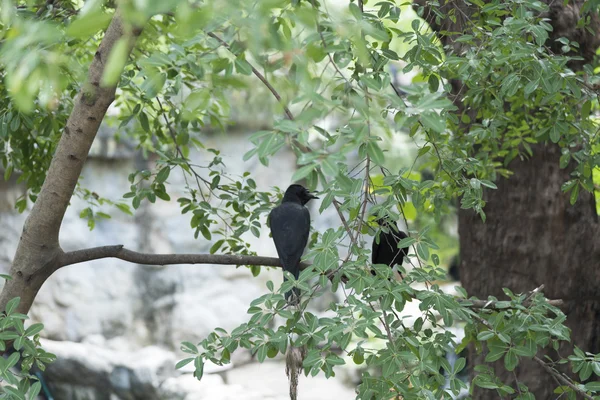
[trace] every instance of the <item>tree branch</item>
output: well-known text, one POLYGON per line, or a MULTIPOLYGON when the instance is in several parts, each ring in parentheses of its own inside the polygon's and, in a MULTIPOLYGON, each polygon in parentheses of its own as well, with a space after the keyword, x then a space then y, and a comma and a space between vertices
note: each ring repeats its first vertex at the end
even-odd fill
MULTIPOLYGON (((286 115, 289 120, 294 120, 293 114, 291 112, 288 108, 279 94, 276 90, 268 81, 253 65, 249 63, 249 64, 254 75, 270 90, 273 95, 278 101, 283 108, 286 115)), ((217 40, 220 44, 230 50, 229 44, 212 32, 208 32, 207 35, 217 40)))
MULTIPOLYGON (((458 299, 458 303, 466 307, 478 309, 500 310, 513 309, 515 308, 512 306, 504 307, 500 307, 497 305, 498 301, 482 300, 462 299, 458 299)), ((547 300, 547 303, 551 305, 556 307, 560 307, 564 305, 564 301, 561 299, 556 299, 554 300, 547 300)), ((529 307, 531 305, 531 301, 526 300, 521 304, 525 307, 529 307)))
MULTIPOLYGON (((237 265, 256 265, 274 267, 282 267, 279 258, 271 257, 243 255, 215 254, 158 254, 142 253, 127 249, 122 245, 111 245, 78 250, 64 253, 60 258, 59 267, 105 258, 116 258, 133 263, 145 265, 200 264, 237 265)), ((307 268, 311 264, 301 263, 301 269, 307 268)))
MULTIPOLYGON (((505 307, 506 306, 500 307, 497 305, 498 301, 487 300, 467 299, 458 299, 458 301, 461 305, 472 308, 483 309, 497 310, 506 309, 515 309, 511 306, 505 307)), ((525 307, 531 306, 533 296, 543 290, 546 285, 543 284, 528 293, 526 298, 522 301, 521 305, 525 307)), ((562 299, 550 300, 547 299, 547 303, 551 305, 556 307, 560 307, 564 305, 564 301, 562 299)))
POLYGON ((533 360, 537 363, 549 374, 561 382, 565 385, 569 387, 586 399, 590 400, 594 400, 594 397, 588 395, 585 391, 578 387, 569 379, 568 379, 549 365, 544 361, 537 356, 533 356, 533 360))

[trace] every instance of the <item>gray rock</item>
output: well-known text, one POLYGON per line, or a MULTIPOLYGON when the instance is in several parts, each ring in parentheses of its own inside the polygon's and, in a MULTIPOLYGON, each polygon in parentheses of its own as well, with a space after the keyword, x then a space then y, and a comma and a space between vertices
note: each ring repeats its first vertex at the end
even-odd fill
POLYGON ((150 346, 137 351, 116 351, 102 346, 96 338, 98 344, 65 342, 42 340, 42 346, 48 351, 57 355, 57 360, 48 366, 45 375, 53 393, 57 399, 77 399, 81 398, 96 399, 105 399, 112 395, 124 400, 159 399, 158 388, 161 382, 177 373, 174 368, 176 361, 175 354, 155 346, 150 346))

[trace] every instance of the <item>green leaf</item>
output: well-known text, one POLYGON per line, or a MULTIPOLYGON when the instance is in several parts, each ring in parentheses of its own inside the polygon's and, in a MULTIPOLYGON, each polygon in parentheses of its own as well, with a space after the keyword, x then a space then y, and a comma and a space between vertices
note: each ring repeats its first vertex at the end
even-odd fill
POLYGON ((11 386, 3 386, 4 391, 8 392, 10 394, 16 398, 18 400, 23 400, 25 399, 23 394, 17 389, 11 386))
POLYGON ((263 344, 258 347, 257 356, 257 360, 259 363, 263 363, 267 355, 267 346, 263 344))
POLYGON ((359 21, 362 19, 362 12, 361 12, 359 7, 354 3, 350 3, 349 5, 349 9, 351 13, 355 18, 358 22, 359 21))
POLYGON ((216 241, 211 247, 209 251, 211 255, 215 253, 220 249, 223 244, 225 240, 223 239, 219 239, 221 240, 216 241))
POLYGON ((194 363, 195 370, 194 373, 194 377, 196 377, 199 382, 202 378, 204 370, 204 363, 203 359, 199 356, 195 358, 194 363))
POLYGON ((139 114, 139 120, 143 130, 146 132, 150 133, 150 128, 148 118, 144 111, 139 114))
POLYGON ((44 325, 40 323, 36 323, 28 327, 25 331, 25 336, 32 336, 42 331, 44 327, 44 325))
POLYGON ((581 109, 581 117, 582 119, 586 119, 589 117, 591 109, 591 101, 589 100, 587 100, 583 105, 581 109))
POLYGON ((371 159, 374 163, 380 166, 383 166, 385 161, 384 153, 383 152, 375 141, 369 141, 366 146, 366 149, 367 153, 371 159))
POLYGON ((13 298, 7 302, 5 310, 7 315, 11 315, 15 310, 19 304, 20 302, 20 297, 17 297, 13 298))
POLYGON ((438 133, 442 133, 446 127, 446 121, 442 118, 435 112, 426 112, 421 115, 421 121, 425 127, 434 131, 438 133))
POLYGON ((198 349, 195 345, 190 342, 182 342, 181 345, 181 350, 186 353, 193 354, 198 354, 198 349))
POLYGON ((125 36, 118 39, 111 51, 106 62, 104 71, 101 82, 102 86, 109 87, 116 85, 121 75, 126 64, 129 53, 129 37, 125 36))
POLYGON ((478 333, 477 338, 477 340, 482 341, 486 341, 494 337, 495 335, 496 334, 492 331, 486 330, 488 331, 483 331, 478 333))
POLYGON ((519 359, 518 357, 513 350, 514 349, 509 349, 504 358, 504 362, 505 368, 509 371, 513 371, 516 367, 518 365, 519 359))
POLYGON ((500 92, 507 95, 508 96, 513 96, 519 88, 520 86, 520 79, 518 75, 514 73, 512 73, 502 81, 502 84, 500 92))
POLYGON ((557 143, 559 142, 561 137, 561 133, 558 127, 558 122, 550 127, 549 135, 551 140, 553 143, 557 143))
POLYGON ((20 350, 23 346, 23 342, 24 340, 22 336, 20 336, 16 338, 13 344, 13 345, 16 350, 20 350))
POLYGON ((167 79, 167 75, 163 73, 155 73, 150 76, 150 78, 145 80, 143 84, 139 88, 144 92, 147 97, 152 98, 156 97, 158 93, 162 90, 167 79))
POLYGON ((404 205, 401 206, 403 215, 407 220, 412 221, 416 219, 417 215, 417 210, 413 203, 411 201, 407 201, 404 205))
POLYGON ((113 15, 100 12, 92 12, 79 17, 74 20, 69 25, 66 31, 66 35, 77 38, 89 38, 101 30, 104 30, 108 25, 112 19, 113 15))
POLYGON ((463 357, 461 357, 456 360, 453 370, 453 374, 457 374, 461 371, 463 370, 466 365, 466 359, 463 357))
POLYGON ((492 189, 497 189, 497 186, 492 182, 488 180, 482 180, 480 181, 481 185, 482 185, 492 189))
POLYGON ((527 95, 530 94, 536 90, 539 84, 539 78, 538 78, 531 81, 526 85, 524 89, 524 93, 527 95))
POLYGON ((33 400, 37 399, 42 387, 41 386, 41 382, 37 381, 32 384, 27 394, 28 396, 28 400, 33 400))
POLYGON ((16 365, 20 358, 20 353, 18 352, 13 352, 8 358, 4 367, 6 369, 12 368, 12 367, 16 365))
POLYGON ((179 369, 190 363, 196 359, 192 357, 191 358, 187 358, 179 361, 174 368, 179 369))
POLYGON ((200 89, 193 92, 188 96, 184 102, 184 108, 189 111, 193 112, 197 110, 205 110, 210 102, 210 91, 201 89, 200 89))
POLYGON ((162 168, 157 175, 155 181, 157 183, 164 183, 167 179, 169 177, 170 171, 170 167, 168 166, 166 166, 162 168))
POLYGON ((324 173, 328 176, 335 176, 338 174, 339 168, 336 162, 330 158, 327 158, 322 162, 321 167, 324 173))
POLYGON ((571 192, 570 199, 570 204, 573 205, 575 204, 578 198, 579 190, 579 185, 575 185, 572 190, 571 192))
POLYGON ((307 46, 306 51, 306 55, 312 60, 317 63, 321 61, 325 58, 327 54, 320 44, 311 43, 307 46))
POLYGON ((585 384, 585 388, 587 391, 591 391, 600 392, 600 382, 590 382, 585 384))
POLYGON ((359 365, 363 363, 364 361, 364 355, 362 352, 356 351, 355 351, 353 356, 353 360, 355 364, 359 365))
POLYGON ((418 153, 418 157, 420 157, 428 153, 431 148, 431 146, 427 145, 419 149, 418 153))
POLYGON ((235 65, 236 69, 237 72, 243 75, 251 75, 252 73, 252 67, 246 60, 239 57, 237 57, 235 61, 235 65))
POLYGON ((428 80, 429 90, 432 92, 437 92, 439 87, 439 80, 437 76, 438 75, 433 74, 429 76, 428 80))
POLYGON ((582 368, 579 372, 579 377, 581 381, 585 381, 591 377, 593 370, 590 362, 584 362, 582 368))
POLYGON ((408 237, 403 239, 398 242, 398 247, 399 249, 411 247, 409 246, 413 245, 416 241, 417 240, 413 237, 408 237))

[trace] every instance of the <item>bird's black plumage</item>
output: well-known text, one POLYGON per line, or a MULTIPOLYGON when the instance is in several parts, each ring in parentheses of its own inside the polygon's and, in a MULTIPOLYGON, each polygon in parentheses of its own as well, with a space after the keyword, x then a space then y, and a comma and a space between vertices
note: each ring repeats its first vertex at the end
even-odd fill
MULTIPOLYGON (((377 221, 381 229, 373 240, 372 249, 372 264, 381 264, 388 265, 391 269, 397 264, 402 265, 403 259, 407 254, 408 248, 399 249, 398 244, 401 240, 407 237, 407 234, 399 229, 396 223, 386 219, 380 219, 377 221)), ((376 275, 375 271, 371 270, 372 275, 376 275)))
MULTIPOLYGON (((273 209, 270 214, 270 228, 275 245, 284 270, 293 274, 296 279, 299 277, 300 269, 299 264, 305 247, 307 243, 310 229, 310 215, 308 209, 304 206, 309 200, 318 198, 301 185, 293 184, 286 191, 281 204, 273 209)), ((291 301, 292 292, 286 292, 286 298, 291 303, 298 304, 300 292, 295 288, 293 291, 293 298, 291 301)))

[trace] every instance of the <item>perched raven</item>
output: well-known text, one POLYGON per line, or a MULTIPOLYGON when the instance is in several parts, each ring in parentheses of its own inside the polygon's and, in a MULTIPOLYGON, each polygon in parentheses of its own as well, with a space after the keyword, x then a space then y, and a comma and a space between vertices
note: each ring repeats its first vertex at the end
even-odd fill
MULTIPOLYGON (((302 186, 297 184, 292 184, 286 191, 281 204, 273 209, 269 216, 271 233, 284 271, 289 271, 297 280, 300 272, 299 264, 308 239, 310 227, 310 215, 308 210, 304 205, 312 199, 318 198, 310 193, 307 189, 302 186)), ((290 304, 298 304, 300 293, 298 289, 294 287, 293 292, 293 298, 291 301, 292 291, 289 291, 284 295, 290 304)))
POLYGON ((455 255, 451 260, 449 265, 448 274, 449 278, 453 281, 457 281, 460 282, 460 273, 459 268, 460 262, 459 255, 455 255))
MULTIPOLYGON (((399 241, 407 237, 407 234, 399 229, 397 224, 387 219, 378 219, 377 222, 381 228, 385 228, 385 231, 381 229, 373 240, 372 249, 372 264, 384 264, 392 268, 397 264, 402 265, 403 260, 408 252, 408 248, 399 249, 398 246, 399 241), (379 244, 377 241, 379 238, 379 244)), ((372 275, 376 275, 375 271, 371 270, 372 275)))

